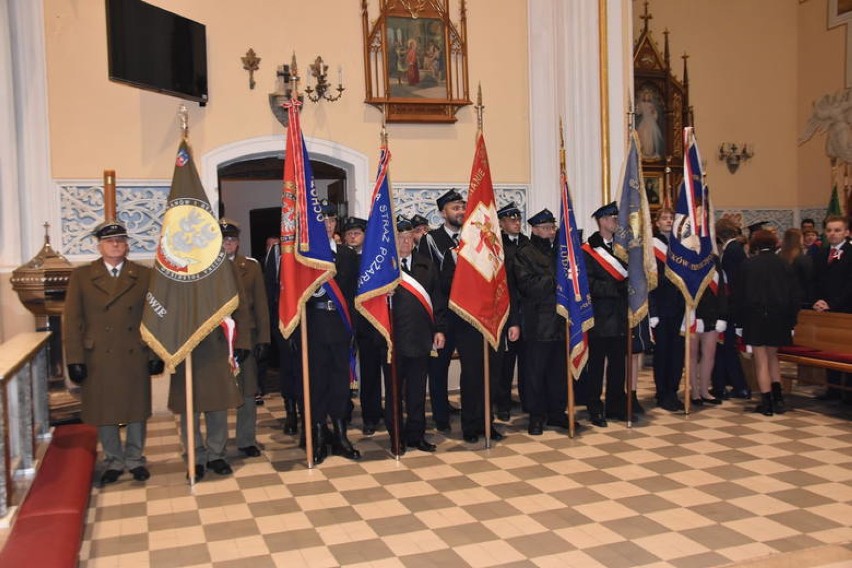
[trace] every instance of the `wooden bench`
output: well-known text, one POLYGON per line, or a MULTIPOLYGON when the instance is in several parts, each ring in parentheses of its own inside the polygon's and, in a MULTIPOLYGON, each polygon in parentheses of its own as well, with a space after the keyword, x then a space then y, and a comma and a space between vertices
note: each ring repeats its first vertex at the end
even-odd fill
POLYGON ((73 568, 77 565, 84 523, 90 494, 97 449, 97 430, 92 426, 81 424, 59 426, 54 431, 53 437, 43 458, 34 481, 16 516, 10 533, 0 554, 0 566, 43 566, 73 568))
MULTIPOLYGON (((799 380, 805 378, 807 382, 814 382, 825 384, 825 374, 814 380, 814 373, 808 373, 807 368, 818 368, 852 373, 852 314, 829 312, 819 312, 811 310, 801 310, 799 313, 792 346, 779 348, 779 360, 799 364, 799 380)), ((832 385, 832 387, 844 390, 852 390, 852 384, 848 385, 832 385)))

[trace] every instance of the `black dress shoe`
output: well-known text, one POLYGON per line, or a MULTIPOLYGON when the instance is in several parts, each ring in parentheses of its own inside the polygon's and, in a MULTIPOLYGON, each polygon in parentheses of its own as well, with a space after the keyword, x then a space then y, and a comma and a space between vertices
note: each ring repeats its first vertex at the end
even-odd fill
POLYGON ((216 474, 224 476, 225 475, 229 475, 233 473, 233 471, 229 464, 223 459, 217 459, 207 463, 207 468, 215 472, 216 474))
POLYGON ((721 405, 723 401, 720 399, 715 397, 707 398, 702 396, 702 400, 704 404, 705 403, 713 405, 721 405))
POLYGON ((541 419, 531 419, 529 424, 528 431, 529 435, 537 436, 543 434, 543 425, 541 419))
POLYGON ((496 413, 496 418, 501 421, 506 422, 510 421, 510 411, 508 410, 498 410, 496 413))
POLYGON ((494 441, 499 441, 504 439, 505 435, 492 426, 490 432, 490 439, 494 441))
POLYGON ((670 412, 678 412, 684 410, 684 406, 682 402, 675 398, 664 400, 661 404, 660 402, 660 407, 670 412))
POLYGON ((407 442, 407 447, 417 449, 421 451, 428 452, 435 452, 437 448, 436 445, 429 442, 424 438, 419 439, 421 440, 415 441, 411 441, 407 442))
POLYGON ((252 446, 242 447, 238 448, 239 451, 248 457, 257 457, 261 455, 260 450, 254 445, 250 445, 252 446))
POLYGON ((607 427, 608 425, 607 421, 602 414, 595 414, 590 417, 590 421, 594 426, 601 427, 607 427))
POLYGON ((479 438, 478 434, 466 433, 462 435, 465 442, 473 444, 478 442, 479 438))
POLYGON ((362 429, 362 433, 366 436, 371 436, 375 434, 376 430, 376 424, 369 422, 364 422, 362 429))
POLYGON ((569 429, 570 423, 568 417, 564 414, 553 416, 549 416, 546 422, 547 426, 569 429))
POLYGON ((123 471, 114 469, 107 469, 102 475, 100 479, 100 483, 102 486, 108 484, 115 483, 119 478, 122 475, 123 471))
POLYGON ((436 429, 440 432, 444 433, 448 433, 451 432, 451 425, 449 421, 443 422, 445 421, 439 421, 441 422, 436 422, 436 429))
POLYGON ((748 389, 743 389, 739 390, 733 390, 729 393, 731 398, 742 399, 750 399, 752 392, 748 389))
POLYGON ((691 405, 694 406, 703 406, 703 399, 701 398, 694 398, 692 399, 691 400, 691 405))
POLYGON ((145 481, 150 478, 150 473, 145 466, 138 466, 129 470, 135 481, 145 481))

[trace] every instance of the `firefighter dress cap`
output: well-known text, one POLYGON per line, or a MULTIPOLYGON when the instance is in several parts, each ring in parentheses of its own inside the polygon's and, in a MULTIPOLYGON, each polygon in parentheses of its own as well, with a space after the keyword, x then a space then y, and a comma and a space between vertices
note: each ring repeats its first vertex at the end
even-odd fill
POLYGON ((397 225, 397 232, 405 232, 413 230, 413 226, 412 222, 403 216, 398 214, 396 221, 397 225))
POLYGON ((417 228, 421 226, 429 226, 429 220, 419 214, 415 214, 410 220, 411 224, 413 228, 417 228))
POLYGON ((320 200, 321 212, 326 218, 337 217, 338 212, 337 207, 334 203, 330 203, 327 199, 320 200))
POLYGON ((513 201, 510 201, 509 203, 501 208, 497 212, 498 218, 501 219, 509 217, 514 218, 520 218, 520 211, 513 201))
POLYGON ((601 219, 601 217, 618 215, 618 209, 617 205, 615 201, 612 202, 601 207, 594 212, 593 211, 592 217, 596 219, 601 219))
POLYGON ((463 197, 454 189, 451 189, 437 199, 437 206, 439 211, 443 210, 444 206, 451 202, 464 201, 463 197))
POLYGON ((549 223, 555 223, 555 218, 552 212, 546 208, 541 211, 528 219, 528 225, 533 226, 549 223))
POLYGON ((362 231, 366 231, 367 221, 363 219, 355 217, 350 217, 346 219, 343 225, 343 231, 346 232, 353 229, 359 229, 362 231))

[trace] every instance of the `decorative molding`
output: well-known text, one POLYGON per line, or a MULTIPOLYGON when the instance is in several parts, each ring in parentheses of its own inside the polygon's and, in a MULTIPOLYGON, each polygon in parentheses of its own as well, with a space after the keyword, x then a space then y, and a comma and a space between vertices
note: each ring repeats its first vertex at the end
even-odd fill
MULTIPOLYGON (((371 177, 368 157, 364 154, 346 146, 327 140, 305 137, 306 146, 311 159, 325 162, 341 168, 346 171, 346 194, 350 200, 350 210, 352 215, 363 217, 368 214, 374 181, 371 177)), ((200 172, 201 180, 214 211, 218 211, 218 169, 223 166, 246 160, 270 157, 283 158, 285 153, 285 139, 283 135, 276 135, 246 139, 223 145, 204 154, 200 160, 201 168, 200 172)))
MULTIPOLYGON (((466 198, 468 190, 464 183, 458 184, 394 183, 393 188, 396 213, 409 218, 416 214, 423 216, 429 220, 430 226, 437 227, 443 223, 443 219, 437 210, 436 201, 438 197, 453 187, 466 198)), ((510 184, 494 185, 497 209, 513 200, 520 211, 523 219, 527 218, 529 188, 525 185, 510 184)))
MULTIPOLYGON (((91 232, 104 220, 102 180, 57 181, 59 187, 61 250, 71 260, 82 260, 97 256, 97 243, 91 232)), ((116 187, 117 218, 128 227, 130 253, 144 257, 154 257, 170 188, 170 182, 162 180, 125 181, 116 187)))

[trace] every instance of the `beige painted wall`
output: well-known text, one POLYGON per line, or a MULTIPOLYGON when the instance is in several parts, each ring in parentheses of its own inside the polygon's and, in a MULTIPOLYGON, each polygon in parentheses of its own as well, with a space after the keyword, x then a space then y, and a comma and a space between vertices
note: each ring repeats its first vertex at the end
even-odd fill
MULTIPOLYGON (((284 130, 269 110, 267 94, 275 89, 275 69, 295 51, 304 77, 308 62, 319 54, 335 69, 342 64, 347 91, 338 103, 306 104, 301 120, 305 136, 330 140, 358 150, 375 162, 379 141, 380 111, 364 104, 362 29, 359 0, 313 0, 307 3, 264 0, 148 0, 152 3, 207 25, 210 104, 204 108, 189 102, 191 139, 196 158, 224 144, 260 136, 283 135, 284 130), (255 90, 250 90, 240 58, 251 46, 262 59, 255 90)), ((103 169, 116 169, 119 178, 168 179, 172 173, 173 155, 178 142, 176 112, 181 100, 108 81, 104 4, 103 0, 45 0, 45 10, 52 169, 53 178, 99 178, 103 169)), ((511 0, 468 0, 469 73, 472 98, 478 82, 482 83, 486 108, 485 129, 495 183, 523 183, 529 181, 528 143, 526 1, 511 0)), ((456 125, 389 125, 395 181, 448 182, 469 179, 476 125, 473 107, 460 109, 456 125)), ((450 14, 458 22, 458 0, 452 0, 450 14)), ((378 16, 377 1, 370 2, 370 19, 378 16)))
MULTIPOLYGON (((828 29, 827 24, 828 1, 824 0, 811 0, 797 7, 799 40, 797 68, 798 76, 797 126, 802 130, 811 115, 812 103, 826 94, 832 94, 845 88, 846 34, 846 26, 828 29)), ((825 154, 825 134, 821 133, 799 147, 798 194, 799 203, 804 207, 827 207, 832 181, 830 161, 825 154)))
MULTIPOLYGON (((797 0, 653 0, 651 26, 662 50, 663 30, 669 29, 672 58, 678 77, 682 78, 682 53, 687 52, 689 56, 690 101, 695 110, 696 132, 703 157, 707 162, 708 182, 712 188, 716 208, 794 207, 798 205, 797 174, 798 96, 797 79, 797 0), (755 143, 756 156, 732 175, 716 157, 720 142, 755 143)), ((637 31, 641 7, 638 1, 633 8, 637 31)), ((825 0, 811 0, 823 4, 825 0)))

